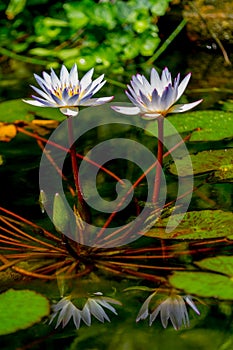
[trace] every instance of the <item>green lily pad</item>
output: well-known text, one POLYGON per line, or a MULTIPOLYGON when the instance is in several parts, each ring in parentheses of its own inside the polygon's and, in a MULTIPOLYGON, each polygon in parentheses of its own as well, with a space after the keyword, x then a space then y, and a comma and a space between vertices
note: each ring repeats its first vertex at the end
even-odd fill
POLYGON ((56 120, 61 121, 65 119, 64 115, 58 109, 54 108, 40 107, 33 106, 28 104, 24 102, 20 99, 14 99, 16 100, 11 100, 0 103, 0 121, 7 122, 11 123, 17 120, 27 121, 32 121, 35 116, 43 118, 56 120))
POLYGON ((197 263, 195 264, 203 269, 207 269, 216 272, 221 273, 227 275, 231 277, 233 276, 233 257, 231 256, 218 256, 214 257, 202 259, 201 261, 195 262, 197 263))
POLYGON ((197 295, 203 297, 212 297, 217 298, 223 300, 233 300, 233 280, 228 277, 213 273, 203 272, 196 272, 176 271, 169 277, 169 281, 173 287, 184 290, 186 294, 197 295))
POLYGON ((174 215, 170 218, 166 218, 161 220, 157 223, 157 227, 154 227, 147 232, 145 236, 167 239, 190 239, 194 240, 205 239, 220 237, 226 237, 232 235, 232 227, 233 213, 229 212, 225 212, 220 210, 205 210, 201 211, 194 211, 185 213, 184 217, 178 226, 176 227, 180 220, 180 215, 174 215), (170 229, 172 229, 173 225, 177 228, 170 232, 170 229), (168 227, 167 228, 168 220, 171 220, 168 227), (169 229, 169 232, 166 232, 166 229, 169 229))
MULTIPOLYGON (((215 111, 208 111, 197 111, 180 114, 169 115, 168 119, 173 125, 177 130, 178 133, 186 133, 192 132, 191 136, 190 141, 213 141, 220 140, 233 137, 233 112, 215 111)), ((153 121, 148 123, 147 130, 153 133, 157 126, 157 122, 153 121)), ((165 124, 165 135, 170 136, 174 134, 173 130, 168 128, 170 126, 165 124)))
POLYGON ((15 332, 19 330, 25 329, 40 321, 43 317, 48 315, 50 311, 49 303, 47 299, 41 295, 33 291, 27 290, 16 290, 10 289, 4 293, 0 294, 0 335, 4 335, 9 334, 15 332))
POLYGON ((233 180, 233 149, 226 149, 224 150, 213 150, 200 152, 195 155, 190 155, 193 167, 194 168, 190 168, 189 164, 189 157, 184 157, 180 159, 176 159, 176 162, 171 164, 168 169, 172 174, 182 176, 187 176, 205 173, 214 171, 213 177, 222 181, 233 180), (182 169, 182 173, 177 173, 176 164, 178 167, 178 169, 182 169))

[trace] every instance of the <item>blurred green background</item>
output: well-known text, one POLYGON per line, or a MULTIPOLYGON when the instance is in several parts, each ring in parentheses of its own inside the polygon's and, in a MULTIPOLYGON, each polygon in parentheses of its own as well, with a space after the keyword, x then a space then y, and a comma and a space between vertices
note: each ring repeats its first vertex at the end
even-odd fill
POLYGON ((168 9, 171 0, 135 0, 125 1, 119 0, 115 1, 107 0, 103 1, 85 0, 78 1, 22 0, 13 0, 9 1, 2 1, 0 6, 1 16, 0 27, 1 53, 7 55, 6 49, 13 53, 24 56, 25 61, 44 65, 48 67, 58 68, 62 62, 71 67, 76 60, 79 70, 87 70, 94 66, 98 72, 109 72, 113 75, 124 74, 126 67, 145 62, 146 59, 154 54, 160 43, 159 30, 157 23, 159 17, 164 15, 168 9))

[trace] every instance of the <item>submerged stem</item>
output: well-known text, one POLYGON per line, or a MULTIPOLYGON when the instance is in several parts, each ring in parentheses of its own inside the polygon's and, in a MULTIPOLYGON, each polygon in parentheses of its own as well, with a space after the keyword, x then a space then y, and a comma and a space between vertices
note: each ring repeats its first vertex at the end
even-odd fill
POLYGON ((153 193, 152 202, 157 205, 158 205, 160 191, 161 181, 162 170, 163 162, 163 149, 164 129, 164 117, 162 116, 157 119, 158 125, 158 140, 157 159, 158 165, 156 169, 155 181, 154 185, 154 189, 153 193))
POLYGON ((87 209, 85 201, 83 197, 81 188, 79 180, 79 176, 78 165, 77 161, 76 150, 74 142, 73 127, 72 118, 70 115, 67 120, 68 124, 68 133, 70 148, 70 155, 71 159, 73 176, 75 184, 78 200, 78 210, 80 215, 82 219, 87 220, 87 209))
POLYGON ((68 117, 67 121, 68 123, 68 133, 70 148, 70 154, 72 166, 73 175, 78 199, 81 203, 83 200, 83 198, 80 187, 78 173, 78 167, 76 155, 76 151, 74 143, 73 127, 72 122, 72 117, 68 117))

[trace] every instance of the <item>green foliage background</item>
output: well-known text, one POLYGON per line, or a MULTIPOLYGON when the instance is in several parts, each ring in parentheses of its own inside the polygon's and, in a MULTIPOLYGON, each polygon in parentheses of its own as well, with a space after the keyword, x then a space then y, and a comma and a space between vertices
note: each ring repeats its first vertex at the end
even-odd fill
POLYGON ((79 69, 86 71, 95 65, 97 72, 105 72, 111 71, 112 75, 124 74, 124 70, 144 62, 154 54, 160 43, 159 30, 157 24, 159 17, 164 15, 168 9, 170 0, 135 0, 125 1, 119 0, 113 1, 109 0, 101 1, 87 0, 71 1, 27 0, 1 1, 0 8, 1 19, 0 24, 0 38, 1 44, 0 53, 7 55, 7 49, 10 56, 12 53, 24 56, 48 67, 58 68, 62 62, 71 67, 76 61, 79 69))

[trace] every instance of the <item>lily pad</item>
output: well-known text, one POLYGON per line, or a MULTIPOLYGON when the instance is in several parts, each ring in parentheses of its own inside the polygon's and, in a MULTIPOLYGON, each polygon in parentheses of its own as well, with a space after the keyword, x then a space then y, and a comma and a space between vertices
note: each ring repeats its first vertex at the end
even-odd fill
POLYGON ((201 261, 195 262, 197 263, 195 264, 203 269, 207 269, 216 272, 220 273, 233 277, 233 257, 231 256, 218 256, 214 257, 202 259, 201 261))
MULTIPOLYGON (((190 141, 215 141, 233 137, 233 112, 215 111, 208 111, 196 111, 183 114, 179 114, 169 115, 168 119, 173 125, 177 130, 178 133, 186 133, 192 132, 191 136, 190 141)), ((153 133, 157 126, 157 122, 153 121, 148 124, 147 130, 153 133)), ((171 136, 175 132, 171 129, 169 129, 168 123, 165 127, 165 136, 171 136)))
POLYGON ((172 163, 168 168, 171 173, 175 175, 183 176, 187 176, 205 173, 214 171, 213 177, 222 181, 233 180, 233 149, 232 149, 216 150, 204 151, 197 154, 190 155, 189 157, 184 157, 180 159, 176 159, 176 163, 172 163), (178 167, 178 169, 182 169, 182 173, 177 173, 176 164, 178 167), (193 168, 190 168, 190 156, 191 158, 193 168))
POLYGON ((61 121, 65 119, 64 115, 57 109, 55 108, 37 107, 30 105, 24 102, 20 99, 14 99, 16 100, 11 100, 0 103, 0 119, 2 122, 6 122, 10 123, 21 120, 24 121, 32 121, 36 116, 47 119, 51 119, 61 121))
POLYGON ((157 223, 157 227, 154 227, 147 232, 145 236, 167 239, 190 239, 195 240, 232 236, 232 227, 233 213, 219 210, 204 210, 202 211, 194 211, 185 213, 184 217, 180 223, 176 228, 176 226, 180 220, 180 215, 174 215, 170 218, 166 218, 161 220, 157 223), (171 231, 170 230, 174 224, 175 230, 171 231), (169 227, 167 227, 168 221, 170 219, 169 227))
POLYGON ((43 317, 48 315, 50 311, 49 304, 48 300, 43 296, 33 291, 27 290, 16 290, 10 289, 4 293, 0 294, 0 335, 4 335, 12 333, 29 327, 36 323, 40 322, 43 317))
POLYGON ((196 295, 202 297, 212 297, 217 298, 223 300, 233 300, 233 280, 228 277, 213 273, 203 272, 196 272, 176 271, 169 277, 169 281, 173 287, 184 290, 186 294, 196 295))

